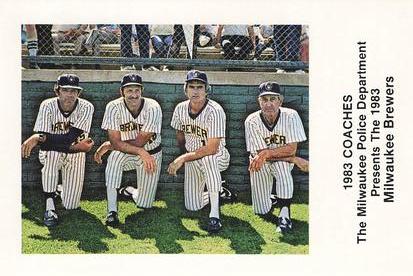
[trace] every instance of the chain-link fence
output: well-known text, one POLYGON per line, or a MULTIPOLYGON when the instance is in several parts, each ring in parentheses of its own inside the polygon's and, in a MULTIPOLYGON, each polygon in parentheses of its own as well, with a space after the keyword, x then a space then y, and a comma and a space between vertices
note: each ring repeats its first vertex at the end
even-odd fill
POLYGON ((34 68, 52 66, 60 63, 82 64, 87 63, 97 65, 107 63, 120 65, 124 69, 133 69, 136 63, 145 69, 156 70, 167 70, 162 61, 178 59, 183 63, 187 60, 192 60, 191 65, 195 60, 214 61, 220 61, 211 64, 232 65, 256 65, 282 68, 283 66, 298 69, 308 69, 308 26, 300 25, 145 25, 135 24, 131 25, 113 24, 76 24, 72 25, 22 25, 22 48, 23 60, 28 62, 27 66, 34 68), (230 61, 245 61, 235 63, 230 61), (265 64, 261 61, 270 61, 265 64))

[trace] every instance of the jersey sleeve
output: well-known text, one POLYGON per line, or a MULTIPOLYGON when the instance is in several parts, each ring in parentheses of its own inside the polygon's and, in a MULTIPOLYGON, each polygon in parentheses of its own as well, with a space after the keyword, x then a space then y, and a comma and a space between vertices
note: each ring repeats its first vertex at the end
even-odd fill
POLYGON ((50 109, 47 105, 46 102, 42 102, 40 106, 39 110, 34 127, 34 132, 39 132, 52 133, 51 113, 50 109))
POLYGON ((79 115, 76 121, 74 122, 73 127, 83 130, 85 132, 89 133, 90 131, 93 115, 94 110, 94 106, 92 104, 88 103, 82 107, 82 110, 80 110, 79 115))
POLYGON ((114 104, 108 103, 110 104, 107 104, 102 122, 101 128, 105 130, 113 130, 120 131, 120 126, 119 122, 120 118, 119 111, 114 104))
POLYGON ((286 143, 291 143, 304 141, 307 139, 305 133, 303 125, 298 113, 295 111, 290 114, 288 118, 289 130, 286 136, 286 143))
POLYGON ((247 151, 253 154, 255 154, 260 150, 267 148, 265 141, 263 136, 259 130, 256 124, 246 119, 245 124, 245 135, 247 151))
POLYGON ((226 120, 226 116, 223 110, 222 109, 218 109, 213 111, 212 111, 207 120, 207 124, 206 125, 208 134, 208 138, 224 138, 225 136, 226 120))
POLYGON ((181 130, 181 124, 179 112, 180 107, 178 106, 176 107, 175 108, 172 116, 171 123, 172 128, 176 129, 177 130, 181 130))
POLYGON ((156 133, 161 133, 162 119, 162 112, 160 106, 157 105, 147 110, 145 122, 141 130, 141 131, 145 132, 156 133))

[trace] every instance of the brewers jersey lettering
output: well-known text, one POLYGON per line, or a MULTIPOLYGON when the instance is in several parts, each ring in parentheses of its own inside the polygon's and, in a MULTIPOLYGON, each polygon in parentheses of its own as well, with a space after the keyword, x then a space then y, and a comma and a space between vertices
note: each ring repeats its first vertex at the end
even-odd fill
MULTIPOLYGON (((137 116, 133 116, 126 105, 123 96, 108 103, 105 112, 102 124, 102 129, 107 130, 114 130, 120 132, 122 141, 130 140, 134 140, 139 132, 149 132, 154 133, 153 137, 144 145, 144 149, 150 153, 158 149, 161 145, 161 136, 162 114, 160 105, 153 99, 142 97, 141 107, 137 116)), ((137 181, 138 197, 136 201, 137 205, 144 208, 148 208, 152 206, 154 200, 160 173, 162 157, 162 152, 158 151, 153 154, 156 161, 156 172, 152 174, 147 173, 144 169, 143 163, 139 156, 129 154, 114 150, 108 157, 105 174, 106 186, 120 189, 123 171, 137 170, 137 181)))
MULTIPOLYGON (((73 209, 79 207, 81 194, 83 188, 85 164, 85 152, 73 153, 65 153, 53 151, 47 151, 39 150, 39 161, 43 164, 42 173, 42 177, 43 191, 51 193, 56 191, 58 183, 59 170, 62 170, 62 204, 67 209, 73 209)), ((43 132, 51 134, 64 134, 68 133, 70 127, 75 127, 84 131, 83 138, 87 137, 90 130, 94 108, 92 104, 86 100, 81 98, 77 99, 76 106, 72 112, 63 112, 58 103, 58 98, 54 97, 46 100, 41 103, 39 111, 34 128, 34 132, 43 132)))
MULTIPOLYGON (((290 143, 305 141, 306 137, 300 117, 296 111, 288 108, 280 107, 274 126, 270 127, 264 119, 261 111, 255 112, 249 115, 245 121, 245 131, 247 151, 250 151, 250 160, 256 155, 258 151, 265 149, 272 149, 280 147, 290 143)), ((268 212, 271 208, 271 202, 270 198, 274 177, 276 180, 276 192, 278 198, 289 199, 293 197, 293 179, 291 173, 294 164, 284 161, 274 161, 268 160, 258 172, 250 172, 250 176, 252 193, 252 202, 255 213, 264 214, 268 212)))
POLYGON ((226 117, 223 109, 218 103, 208 98, 206 103, 198 114, 191 114, 189 111, 189 100, 183 102, 177 105, 172 116, 171 126, 175 129, 183 132, 185 136, 185 147, 188 152, 192 152, 204 146, 209 138, 221 138, 217 154, 206 156, 200 159, 185 163, 185 176, 184 183, 185 205, 188 210, 198 210, 204 207, 208 202, 209 198, 204 192, 204 186, 207 186, 208 191, 213 192, 219 192, 221 188, 221 176, 220 172, 226 170, 229 165, 230 156, 225 146, 225 129, 226 117))

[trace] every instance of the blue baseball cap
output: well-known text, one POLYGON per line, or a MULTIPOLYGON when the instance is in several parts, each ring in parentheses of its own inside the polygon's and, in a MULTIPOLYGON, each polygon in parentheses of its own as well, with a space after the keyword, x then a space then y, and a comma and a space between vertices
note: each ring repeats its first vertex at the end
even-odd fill
POLYGON ((57 85, 62 88, 71 88, 75 89, 82 90, 83 88, 79 86, 79 78, 77 75, 73 74, 63 74, 59 76, 57 80, 57 85))
POLYGON ((194 80, 198 80, 206 84, 208 84, 207 76, 204 72, 197 70, 192 70, 188 72, 186 78, 186 82, 188 82, 194 80))
POLYGON ((129 74, 124 75, 121 81, 121 87, 123 88, 127 86, 134 85, 144 86, 142 84, 142 78, 137 74, 133 73, 129 73, 129 74))
POLYGON ((267 95, 283 96, 283 93, 281 92, 279 84, 275 82, 269 81, 268 81, 260 84, 258 89, 259 91, 259 97, 267 95))

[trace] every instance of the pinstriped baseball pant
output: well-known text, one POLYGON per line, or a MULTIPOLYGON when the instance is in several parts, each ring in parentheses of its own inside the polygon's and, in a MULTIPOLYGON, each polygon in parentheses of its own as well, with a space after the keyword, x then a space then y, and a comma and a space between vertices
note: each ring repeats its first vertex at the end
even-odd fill
POLYGON ((256 214, 266 214, 271 210, 272 204, 270 197, 274 178, 276 179, 276 189, 277 197, 283 199, 289 199, 293 197, 293 180, 291 172, 294 165, 292 163, 281 161, 275 162, 265 162, 264 166, 257 172, 250 172, 250 176, 252 200, 253 209, 256 214))
POLYGON ((137 187, 138 193, 137 198, 135 198, 137 206, 144 208, 148 208, 152 207, 155 197, 161 169, 162 156, 162 152, 159 152, 153 155, 156 162, 156 171, 152 174, 147 173, 144 169, 143 162, 139 156, 128 154, 118 151, 112 151, 108 158, 105 174, 106 186, 113 188, 120 188, 122 179, 123 171, 136 170, 137 178, 137 187))
POLYGON ((185 163, 184 192, 186 209, 193 211, 200 210, 208 203, 209 197, 204 191, 205 184, 209 192, 219 192, 221 188, 221 172, 227 169, 229 165, 230 155, 225 147, 221 151, 214 155, 206 156, 200 159, 185 163))
POLYGON ((74 209, 79 207, 84 180, 85 164, 85 153, 82 152, 78 153, 64 153, 53 151, 39 151, 39 159, 43 167, 41 171, 42 173, 42 179, 43 191, 49 193, 54 193, 57 189, 59 174, 59 170, 61 170, 62 176, 62 190, 61 197, 63 206, 67 209, 74 209))

